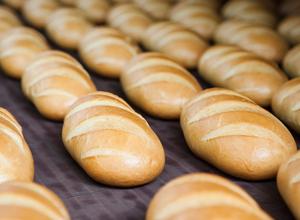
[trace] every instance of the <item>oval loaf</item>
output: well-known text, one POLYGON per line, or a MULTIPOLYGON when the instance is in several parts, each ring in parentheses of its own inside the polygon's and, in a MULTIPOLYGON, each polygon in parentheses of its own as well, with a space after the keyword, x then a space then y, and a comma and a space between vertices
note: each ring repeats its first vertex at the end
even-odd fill
POLYGON ((11 181, 0 185, 0 219, 7 220, 13 220, 17 219, 21 220, 71 220, 67 210, 65 206, 61 200, 56 194, 45 187, 41 185, 35 183, 15 181, 11 181))
POLYGON ((32 25, 38 28, 44 28, 46 25, 47 20, 50 15, 60 6, 59 2, 56 0, 26 0, 22 8, 22 13, 26 20, 32 25))
POLYGON ((180 2, 173 7, 170 13, 170 20, 177 22, 200 35, 202 37, 206 39, 211 39, 215 30, 217 27, 220 21, 217 11, 206 4, 194 2, 188 2, 182 1, 184 2, 180 2))
POLYGON ((283 198, 288 206, 289 207, 296 218, 296 219, 300 219, 300 211, 299 209, 300 197, 300 152, 299 150, 296 154, 289 158, 286 162, 281 165, 277 176, 277 186, 280 193, 283 198))
POLYGON ((245 191, 235 184, 224 178, 216 175, 203 173, 194 173, 181 176, 174 179, 169 182, 161 188, 159 190, 151 201, 146 214, 146 220, 170 220, 172 219, 201 220, 272 220, 258 205, 253 198, 248 195, 245 191))
POLYGON ((267 61, 252 53, 245 51, 234 46, 218 45, 210 47, 208 50, 207 49, 200 59, 198 67, 200 75, 208 82, 215 86, 227 88, 243 94, 262 106, 266 106, 270 105, 272 97, 277 90, 287 79, 284 73, 278 68, 276 64, 267 61))
POLYGON ((185 67, 189 68, 193 68, 197 66, 198 60, 208 46, 206 42, 199 37, 195 33, 176 23, 165 21, 167 22, 161 22, 155 23, 148 27, 144 34, 143 41, 144 46, 150 50, 161 52, 167 55, 174 60, 185 67))
POLYGON ((139 55, 131 60, 130 63, 126 66, 121 75, 121 81, 123 89, 130 100, 149 114, 154 116, 166 119, 175 119, 179 118, 182 107, 185 103, 199 92, 201 88, 197 81, 191 73, 190 73, 178 64, 163 54, 152 52, 147 52, 139 55))
POLYGON ((133 0, 136 5, 138 5, 138 6, 152 17, 155 19, 160 20, 162 20, 167 19, 169 11, 170 11, 171 7, 171 0, 133 0))
POLYGON ((284 69, 289 76, 293 78, 294 77, 299 77, 300 75, 300 44, 299 44, 289 50, 285 57, 284 56, 283 65, 284 69))
POLYGON ((22 89, 24 93, 35 105, 40 113, 47 118, 54 120, 62 120, 70 107, 79 97, 95 91, 96 89, 89 75, 75 59, 69 55, 65 53, 57 51, 46 51, 30 63, 30 64, 26 69, 22 77, 22 89))
POLYGON ((137 6, 134 4, 130 3, 128 4, 122 4, 114 6, 110 11, 107 18, 109 25, 113 27, 118 29, 138 42, 142 40, 143 35, 145 31, 152 22, 152 19, 144 12, 137 6))
POLYGON ((23 181, 33 181, 34 173, 34 166, 32 156, 30 149, 27 144, 22 133, 22 129, 21 127, 12 114, 5 109, 0 107, 0 160, 1 158, 0 167, 0 183, 8 181, 16 180, 23 181))
POLYGON ((218 27, 215 32, 214 39, 217 43, 222 44, 229 44, 238 46, 248 51, 252 52, 265 59, 278 62, 282 60, 284 56, 288 49, 288 46, 284 39, 276 32, 274 30, 263 25, 253 24, 244 21, 236 20, 231 19, 223 22, 218 27))
POLYGON ((227 173, 240 178, 248 180, 261 180, 274 177, 277 173, 279 166, 290 156, 296 152, 296 143, 288 129, 273 115, 246 97, 230 90, 215 88, 205 90, 186 104, 183 108, 181 115, 181 126, 188 145, 195 154, 213 165, 227 173))
POLYGON ((129 61, 132 58, 138 54, 139 50, 138 46, 133 42, 125 35, 119 31, 113 28, 105 27, 97 27, 92 29, 84 36, 80 43, 79 50, 80 55, 82 59, 87 66, 98 74, 108 77, 115 78, 119 77, 123 68, 129 61))
POLYGON ((82 38, 91 27, 92 26, 86 18, 84 14, 81 10, 73 8, 59 8, 51 14, 47 21, 46 28, 47 33, 52 40, 61 47, 68 49, 77 49, 79 43, 82 38))
POLYGON ((48 50, 49 48, 48 44, 43 36, 38 32, 33 29, 25 27, 17 27, 8 31, 4 34, 0 40, 0 61, 1 67, 7 75, 15 78, 20 79, 25 69, 34 58, 38 56, 42 52, 48 50))
POLYGON ((294 129, 299 133, 300 133, 300 77, 297 77, 283 84, 274 95, 272 101, 272 108, 274 112, 281 120, 294 129))
POLYGON ((165 159, 163 148, 158 138, 148 124, 145 119, 138 114, 122 99, 110 93, 102 92, 96 92, 81 98, 74 104, 64 120, 63 131, 62 135, 64 144, 66 148, 71 155, 80 165, 85 170, 88 175, 98 182, 114 186, 127 187, 141 185, 150 182, 160 174, 164 166, 165 159))

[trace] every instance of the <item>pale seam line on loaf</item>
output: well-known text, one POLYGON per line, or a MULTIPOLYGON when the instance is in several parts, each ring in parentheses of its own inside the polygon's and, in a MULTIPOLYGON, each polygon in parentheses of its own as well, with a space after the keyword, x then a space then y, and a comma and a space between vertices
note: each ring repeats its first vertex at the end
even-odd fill
MULTIPOLYGON (((71 79, 79 83, 86 88, 90 88, 90 86, 84 78, 78 73, 73 70, 68 71, 66 70, 62 71, 58 70, 61 68, 59 67, 57 67, 52 69, 50 68, 42 73, 44 74, 41 74, 33 76, 32 75, 32 79, 26 85, 27 88, 29 89, 35 85, 43 80, 46 80, 50 78, 59 76, 59 77, 71 79)), ((63 69, 69 67, 60 67, 63 69)))
POLYGON ((128 12, 128 13, 114 17, 112 21, 111 20, 112 25, 120 27, 121 25, 125 25, 127 21, 128 22, 132 20, 130 19, 137 19, 144 20, 148 19, 144 15, 139 12, 128 12))
POLYGON ((185 75, 190 75, 189 72, 178 64, 173 61, 168 59, 169 58, 145 58, 145 60, 140 61, 137 63, 131 64, 129 68, 126 71, 127 74, 130 74, 137 71, 141 71, 146 68, 149 68, 158 66, 162 66, 171 67, 179 70, 185 73, 187 74, 185 75))
POLYGON ((280 104, 281 103, 285 100, 285 99, 294 94, 298 92, 300 92, 300 82, 299 84, 291 87, 292 88, 286 87, 281 90, 280 91, 277 97, 276 98, 280 104))
POLYGON ((78 136, 90 133, 89 132, 105 130, 118 130, 138 136, 143 138, 147 140, 149 140, 149 138, 146 132, 139 126, 133 122, 129 119, 120 116, 110 115, 102 115, 100 116, 95 116, 85 120, 72 128, 68 133, 66 137, 66 141, 68 141, 77 136, 78 136))
POLYGON ((13 140, 13 141, 19 149, 24 155, 25 151, 22 138, 23 138, 23 137, 19 135, 19 134, 12 130, 6 127, 1 124, 0 125, 0 132, 2 132, 11 139, 13 140))
POLYGON ((137 52, 134 48, 133 46, 128 43, 123 39, 111 37, 104 37, 96 39, 92 42, 87 43, 87 45, 82 47, 82 51, 85 53, 90 53, 94 50, 96 50, 97 53, 97 50, 113 45, 114 46, 119 46, 123 47, 133 55, 137 54, 137 52))
MULTIPOLYGON (((102 55, 96 54, 99 55, 95 58, 94 63, 97 65, 111 65, 111 67, 115 67, 117 66, 116 64, 116 60, 121 61, 123 60, 118 59, 115 57, 108 57, 108 56, 106 57, 101 54, 102 55)), ((90 53, 90 55, 95 55, 91 53, 90 53)))
POLYGON ((205 99, 212 98, 210 97, 217 96, 236 96, 237 98, 241 98, 245 99, 251 103, 255 103, 252 100, 247 97, 235 92, 230 90, 229 90, 222 89, 218 90, 207 92, 203 94, 199 95, 195 98, 188 102, 187 106, 186 104, 186 108, 187 108, 196 103, 199 102, 203 101, 205 99))
POLYGON ((204 41, 203 43, 200 38, 199 38, 191 32, 187 31, 180 31, 172 33, 171 33, 165 36, 157 41, 157 46, 159 47, 163 47, 168 44, 171 43, 173 43, 177 41, 184 40, 188 42, 195 41, 195 42, 199 42, 204 45, 204 41))
MULTIPOLYGON (((0 159, 1 169, 3 172, 3 169, 5 166, 11 168, 12 168, 10 161, 6 155, 2 154, 0 154, 0 159)), ((0 177, 4 175, 5 174, 1 175, 0 173, 0 177)), ((1 182, 1 177, 0 179, 0 184, 1 182)))
POLYGON ((190 118, 188 121, 189 124, 199 121, 205 118, 214 116, 218 114, 230 112, 240 111, 256 113, 259 113, 267 117, 268 117, 268 114, 266 113, 264 109, 259 108, 256 104, 247 102, 243 102, 239 100, 235 100, 237 101, 222 101, 211 104, 204 107, 190 118))
POLYGON ((12 180, 13 178, 6 174, 4 174, 0 173, 0 183, 4 183, 4 182, 12 180))
POLYGON ((61 213, 55 213, 55 211, 50 210, 47 206, 33 199, 28 196, 18 195, 13 195, 13 193, 1 193, 0 196, 0 206, 6 206, 30 208, 31 209, 35 212, 48 216, 51 219, 59 220, 63 220, 64 219, 61 215, 61 213))
POLYGON ((18 42, 22 41, 26 41, 27 44, 29 42, 35 44, 41 47, 44 47, 46 43, 40 36, 28 33, 20 33, 17 35, 10 35, 6 36, 6 38, 1 39, 1 45, 7 45, 5 44, 12 45, 10 44, 18 42))
POLYGON ((182 212, 187 212, 188 209, 193 209, 197 208, 200 209, 204 209, 209 207, 220 206, 220 205, 227 206, 230 208, 236 208, 244 211, 250 213, 254 214, 256 209, 245 201, 233 195, 233 196, 228 197, 226 192, 220 192, 217 191, 213 192, 203 192, 195 193, 189 196, 184 196, 183 198, 177 199, 168 204, 156 215, 156 219, 159 220, 167 219, 170 217, 182 212))
POLYGON ((103 100, 95 99, 97 100, 92 100, 82 103, 75 107, 70 111, 69 112, 66 116, 66 118, 67 118, 75 114, 76 113, 92 107, 116 107, 132 113, 134 113, 135 112, 123 104, 118 103, 117 101, 111 100, 103 100))
POLYGON ((270 33, 271 32, 267 30, 263 27, 258 26, 256 27, 249 27, 246 29, 245 29, 238 31, 237 32, 235 35, 231 35, 232 41, 233 42, 237 42, 235 43, 239 44, 243 41, 241 40, 253 35, 254 32, 256 36, 257 35, 269 35, 270 33))
POLYGON ((292 176, 290 180, 289 181, 290 185, 297 184, 300 182, 300 174, 299 171, 296 175, 292 176))
POLYGON ((48 27, 50 31, 56 31, 57 27, 62 27, 62 24, 65 23, 75 23, 82 24, 84 22, 85 24, 85 19, 81 17, 69 16, 61 16, 59 17, 53 18, 50 22, 49 24, 48 22, 48 27))
MULTIPOLYGON (((26 54, 34 54, 34 53, 39 51, 35 50, 31 49, 33 48, 17 47, 13 47, 15 48, 11 48, 7 50, 0 52, 0 57, 2 58, 6 58, 12 56, 17 56, 23 54, 23 55, 26 54)), ((25 59, 28 58, 26 55, 25 59)))
POLYGON ((139 87, 152 83, 162 82, 173 83, 182 84, 180 85, 185 86, 189 88, 194 91, 197 91, 193 85, 184 78, 181 76, 179 76, 171 72, 157 72, 159 73, 150 74, 142 78, 138 81, 126 87, 126 90, 135 89, 133 88, 139 87))
POLYGON ((285 142, 275 133, 274 132, 259 125, 254 125, 249 123, 245 123, 241 122, 241 123, 230 124, 217 128, 201 137, 201 141, 210 141, 214 139, 227 137, 230 136, 244 136, 262 138, 279 143, 283 147, 285 147, 285 142))
POLYGON ((297 102, 296 102, 292 105, 291 110, 295 112, 300 110, 300 101, 299 101, 297 102))
POLYGON ((15 119, 9 116, 0 110, 0 118, 1 118, 6 121, 16 129, 19 133, 19 135, 23 137, 22 130, 21 126, 18 123, 15 119))
POLYGON ((148 31, 149 33, 145 35, 148 36, 149 34, 149 38, 151 42, 157 42, 166 35, 170 33, 178 32, 179 27, 182 31, 182 29, 181 26, 176 25, 172 23, 167 22, 156 24, 155 24, 148 29, 148 31), (155 33, 152 33, 153 32, 155 33))
POLYGON ((61 96, 65 96, 71 98, 77 99, 77 96, 76 95, 62 89, 46 89, 40 92, 31 93, 33 94, 31 95, 35 98, 46 96, 57 96, 55 95, 61 96))

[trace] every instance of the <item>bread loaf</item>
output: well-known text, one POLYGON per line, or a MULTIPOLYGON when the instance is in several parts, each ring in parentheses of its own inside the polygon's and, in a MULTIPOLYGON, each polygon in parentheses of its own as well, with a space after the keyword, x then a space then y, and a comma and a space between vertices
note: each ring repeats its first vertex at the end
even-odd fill
POLYGON ((55 43, 64 48, 69 49, 77 49, 79 42, 86 33, 91 27, 91 25, 86 18, 81 10, 70 8, 61 8, 54 11, 48 19, 46 26, 46 30, 49 36, 55 43))
POLYGON ((286 162, 281 165, 277 176, 277 186, 279 191, 281 195, 292 212, 296 218, 296 219, 300 219, 300 212, 299 208, 300 198, 300 187, 299 182, 300 168, 299 170, 300 164, 300 152, 299 150, 296 154, 289 158, 286 162))
POLYGON ((152 19, 144 12, 134 4, 130 3, 127 4, 121 4, 114 6, 111 10, 108 15, 108 21, 109 25, 120 30, 121 31, 125 34, 129 36, 133 39, 140 42, 145 31, 152 22, 152 19))
POLYGON ((208 46, 206 42, 200 38, 196 34, 192 32, 180 25, 172 22, 160 22, 152 24, 146 31, 143 38, 143 42, 144 46, 150 50, 161 52, 167 55, 174 60, 185 67, 190 68, 196 67, 199 58, 208 46))
POLYGON ((96 92, 88 95, 79 99, 72 107, 66 116, 64 122, 62 135, 64 144, 66 148, 71 155, 87 173, 91 177, 98 182, 110 185, 125 187, 135 186, 147 183, 151 181, 159 175, 163 169, 165 160, 163 148, 159 140, 146 121, 138 114, 124 101, 120 98, 110 93, 102 92, 96 92))
POLYGON ((25 69, 33 59, 37 56, 42 52, 49 49, 48 45, 44 37, 38 32, 31 28, 23 27, 18 27, 8 31, 4 34, 0 40, 0 63, 1 67, 7 75, 15 78, 20 79, 25 69))
POLYGON ((56 0, 26 0, 22 8, 22 13, 25 18, 29 23, 37 28, 44 28, 46 24, 48 17, 60 6, 58 1, 56 0))
POLYGON ((147 52, 149 53, 144 53, 132 59, 130 63, 126 66, 121 75, 121 81, 123 89, 128 98, 135 104, 151 115, 166 119, 178 119, 183 105, 200 91, 201 87, 191 73, 190 73, 178 64, 162 54, 153 52, 147 52))
POLYGON ((272 218, 267 215, 258 205, 245 191, 235 184, 224 178, 216 175, 203 173, 193 173, 175 178, 162 187, 155 195, 151 201, 146 214, 146 220, 169 220, 173 219, 216 220, 271 220, 272 218))
POLYGON ((0 4, 0 39, 4 33, 9 30, 16 27, 21 25, 21 24, 17 16, 13 13, 11 9, 10 9, 5 6, 1 6, 0 4))
POLYGON ((81 9, 85 14, 88 19, 92 22, 97 23, 102 23, 105 21, 107 14, 110 9, 110 4, 108 0, 77 0, 77 7, 81 9))
POLYGON ((68 54, 57 51, 46 51, 30 63, 30 64, 26 69, 22 77, 22 89, 24 93, 35 105, 40 113, 47 118, 54 120, 62 120, 72 104, 80 97, 96 90, 96 89, 88 74, 78 62, 68 54))
POLYGON ((215 33, 214 38, 217 43, 235 45, 254 53, 268 60, 275 61, 281 61, 288 49, 288 46, 284 39, 281 36, 271 29, 263 25, 253 24, 244 21, 234 20, 227 20, 219 25, 215 33))
POLYGON ((289 16, 282 20, 278 28, 279 33, 292 44, 296 44, 300 43, 300 15, 296 16, 289 16))
POLYGON ((248 180, 261 180, 275 177, 279 167, 287 158, 296 152, 296 143, 289 131, 278 119, 246 97, 230 90, 214 88, 205 90, 197 96, 189 101, 183 108, 181 115, 181 126, 188 145, 195 154, 223 171, 236 177, 248 180))
POLYGON ((276 19, 277 20, 275 15, 270 9, 267 5, 265 5, 263 1, 259 0, 230 0, 223 6, 222 13, 225 18, 232 18, 256 24, 265 25, 270 27, 274 27, 276 23, 276 19))
POLYGON ((277 90, 277 91, 274 95, 272 101, 272 108, 276 116, 278 116, 281 120, 294 129, 299 133, 300 133, 300 77, 297 77, 287 82, 277 90))
POLYGON ((169 0, 133 0, 135 4, 136 4, 142 9, 155 19, 160 20, 162 20, 167 19, 169 11, 170 11, 171 7, 171 1, 169 0))
POLYGON ((45 187, 41 185, 34 183, 16 181, 12 181, 0 185, 0 219, 11 220, 17 220, 15 219, 24 220, 71 220, 67 210, 63 203, 57 195, 45 187))
MULTIPOLYGON (((0 107, 0 183, 8 181, 16 180, 23 181, 32 181, 34 174, 34 166, 31 152, 23 136, 21 127, 12 114, 5 109, 0 107)), ((0 217, 2 212, 0 207, 0 217)))
POLYGON ((98 74, 108 77, 115 78, 119 77, 124 66, 128 63, 130 59, 138 54, 139 50, 136 44, 131 41, 128 37, 119 31, 113 28, 105 27, 97 27, 90 30, 83 38, 80 43, 79 50, 80 55, 82 59, 87 66, 98 74))
POLYGON ((211 39, 215 30, 218 25, 220 21, 217 11, 206 4, 200 3, 191 3, 183 1, 184 2, 180 2, 173 7, 170 13, 170 20, 177 22, 200 35, 202 37, 206 39, 211 39))
POLYGON ((201 76, 212 85, 227 88, 243 94, 262 106, 266 106, 270 105, 272 97, 278 89, 287 79, 284 73, 275 64, 265 60, 254 54, 243 50, 235 46, 219 45, 210 48, 205 52, 199 61, 198 69, 201 76))
POLYGON ((300 76, 300 44, 290 49, 284 58, 283 62, 283 66, 285 70, 290 77, 296 77, 300 76))
POLYGON ((13 8, 18 10, 21 9, 26 0, 3 0, 2 2, 7 5, 13 8))

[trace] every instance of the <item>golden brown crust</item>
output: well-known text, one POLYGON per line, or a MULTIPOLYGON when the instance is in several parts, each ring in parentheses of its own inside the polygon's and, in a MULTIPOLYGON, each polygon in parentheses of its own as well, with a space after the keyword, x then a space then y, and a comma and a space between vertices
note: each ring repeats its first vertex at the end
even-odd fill
POLYGON ((268 5, 265 5, 263 1, 259 0, 230 0, 223 6, 222 11, 223 16, 227 19, 231 19, 232 18, 249 22, 251 23, 265 25, 270 27, 274 27, 276 24, 276 18, 275 14, 271 11, 268 5))
POLYGON ((129 4, 120 4, 113 7, 110 11, 107 18, 109 25, 120 30, 121 31, 125 34, 129 36, 133 39, 140 42, 145 31, 150 25, 152 23, 152 19, 136 5, 132 3, 127 3, 129 4))
POLYGON ((160 20, 162 20, 167 19, 169 11, 170 11, 171 7, 171 1, 169 0, 133 0, 136 5, 138 5, 138 6, 152 17, 155 19, 160 20))
POLYGON ((216 220, 218 219, 227 220, 271 220, 272 218, 265 213, 258 205, 243 189, 226 179, 217 175, 202 173, 195 173, 181 176, 174 179, 162 187, 155 195, 151 201, 146 214, 146 220, 171 220, 179 219, 216 220))
POLYGON ((28 220, 71 220, 67 210, 65 206, 58 196, 54 193, 45 187, 41 185, 35 183, 12 181, 0 185, 0 219, 11 220, 17 219, 28 220))
POLYGON ((244 51, 235 46, 217 45, 209 48, 202 56, 199 61, 198 67, 199 73, 204 79, 213 85, 233 90, 242 94, 250 98, 258 104, 262 106, 269 106, 273 95, 278 89, 287 79, 284 73, 273 63, 265 60, 252 53, 244 51))
POLYGON ((54 120, 62 120, 72 104, 80 97, 96 90, 96 89, 88 74, 78 62, 68 54, 57 51, 46 51, 30 63, 30 64, 26 69, 22 77, 22 89, 24 93, 35 105, 41 114, 47 118, 54 120))
POLYGON ((110 10, 110 2, 107 0, 77 0, 76 5, 76 6, 84 12, 86 16, 91 22, 98 23, 104 23, 105 20, 109 10, 110 10))
POLYGON ((13 11, 9 8, 5 6, 0 5, 0 39, 4 33, 9 30, 18 26, 21 26, 21 23, 18 18, 13 11))
POLYGON ((82 38, 89 30, 92 26, 90 22, 87 19, 82 11, 78 9, 72 8, 59 8, 52 13, 48 19, 46 25, 46 31, 49 36, 55 43, 64 48, 71 49, 77 49, 79 43, 82 38))
POLYGON ((0 183, 13 180, 26 181, 33 181, 34 171, 34 166, 31 152, 23 136, 21 127, 12 114, 5 109, 0 107, 0 170, 0 183))
POLYGON ((296 16, 296 15, 294 16, 289 16, 282 20, 279 25, 278 28, 279 33, 292 44, 296 44, 300 43, 300 15, 296 16))
POLYGON ((272 108, 275 114, 283 121, 288 125, 294 129, 299 133, 300 133, 300 77, 291 80, 282 85, 279 89, 274 95, 272 101, 272 108))
POLYGON ((202 37, 206 39, 211 39, 215 30, 217 27, 220 21, 217 11, 206 4, 202 3, 184 1, 176 4, 172 9, 169 16, 171 21, 177 22, 200 35, 202 37))
POLYGON ((121 75, 121 81, 123 89, 129 99, 138 106, 151 115, 161 118, 168 119, 178 119, 183 105, 190 99, 196 95, 201 89, 201 87, 191 73, 190 73, 178 64, 163 54, 152 52, 147 52, 139 55, 131 60, 129 64, 124 69, 121 75))
POLYGON ((40 53, 49 49, 48 43, 47 43, 45 38, 38 32, 33 29, 25 27, 17 27, 8 31, 4 34, 0 40, 0 61, 1 67, 7 75, 15 78, 20 79, 25 69, 33 59, 35 59, 40 53))
POLYGON ((181 25, 171 22, 159 22, 151 25, 146 31, 143 38, 143 43, 146 48, 156 51, 161 52, 167 55, 171 58, 185 67, 189 68, 193 68, 197 66, 198 60, 208 46, 206 42, 200 38, 194 33, 185 28, 181 25))
POLYGON ((187 3, 194 3, 192 4, 197 3, 198 5, 198 3, 206 6, 211 8, 215 10, 217 10, 221 7, 222 3, 222 0, 180 0, 180 2, 187 3))
POLYGON ((271 178, 275 176, 280 165, 290 156, 296 152, 296 143, 288 129, 275 117, 270 113, 262 108, 246 97, 230 90, 215 88, 205 90, 186 104, 183 108, 181 115, 181 125, 186 140, 191 150, 197 155, 225 172, 237 177, 249 180, 259 180, 271 178))
POLYGON ((60 5, 58 1, 56 0, 26 0, 22 8, 22 13, 26 20, 32 25, 38 28, 44 28, 46 24, 48 18, 60 5))
POLYGON ((216 31, 214 36, 214 40, 218 43, 225 44, 229 44, 238 46, 248 51, 252 52, 265 59, 278 62, 282 60, 284 56, 288 49, 288 46, 284 39, 275 31, 263 25, 253 24, 243 21, 235 20, 231 19, 223 22, 219 26, 216 31))
POLYGON ((119 77, 124 66, 135 56, 139 53, 139 49, 137 45, 133 42, 125 35, 116 29, 107 27, 97 27, 90 30, 83 38, 80 43, 79 49, 80 55, 82 59, 87 66, 98 74, 108 77, 115 78, 119 77))
POLYGON ((286 162, 281 165, 277 176, 277 186, 280 193, 283 198, 288 206, 289 207, 296 218, 296 219, 300 219, 300 212, 299 208, 300 198, 300 168, 299 170, 300 164, 300 152, 299 150, 296 154, 289 158, 286 162))
POLYGON ((283 65, 284 69, 289 76, 292 77, 299 77, 300 75, 300 44, 299 44, 289 50, 285 57, 284 56, 283 65))
POLYGON ((150 182, 160 174, 164 166, 165 161, 164 150, 157 136, 152 130, 144 118, 138 114, 122 99, 110 93, 104 92, 96 92, 81 98, 74 104, 65 118, 63 128, 62 138, 65 146, 71 155, 87 173, 91 177, 95 180, 102 183, 115 186, 127 187, 141 185, 150 182))

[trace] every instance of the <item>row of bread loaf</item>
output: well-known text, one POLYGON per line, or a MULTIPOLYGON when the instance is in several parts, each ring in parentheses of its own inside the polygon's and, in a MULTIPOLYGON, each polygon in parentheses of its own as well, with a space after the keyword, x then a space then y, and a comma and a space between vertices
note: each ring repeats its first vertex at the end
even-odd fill
MULTIPOLYGON (((77 152, 73 153, 72 154, 72 150, 69 150, 71 154, 77 161, 79 160, 79 164, 80 162, 82 166, 87 168, 88 170, 92 169, 90 166, 91 161, 88 161, 86 165, 85 164, 82 159, 81 156, 78 160, 78 157, 76 153, 77 152)), ((105 155, 109 153, 112 153, 106 151, 102 152, 96 149, 92 149, 91 152, 86 153, 89 155, 90 153, 92 156, 95 155, 102 154, 104 153, 105 155)), ((70 133, 82 132, 85 132, 83 131, 82 131, 82 127, 78 127, 80 128, 73 129, 76 130, 70 133), (77 131, 76 129, 77 129, 79 130, 77 131)), ((265 131, 262 132, 262 133, 265 132, 265 134, 271 135, 271 132, 265 131)), ((234 132, 234 130, 234 126, 233 128, 232 127, 228 129, 231 131, 229 132, 234 132), (230 129, 233 129, 232 131, 230 129)), ((65 144, 66 146, 69 144, 66 142, 70 140, 67 137, 66 140, 65 144)), ((87 122, 86 125, 88 128, 90 123, 91 125, 92 123, 92 122, 87 122)), ((272 166, 276 166, 276 163, 275 165, 270 166, 270 170, 275 169, 272 166)), ((86 104, 86 106, 91 107, 92 107, 92 104, 86 104)), ((256 137, 255 133, 255 131, 253 136, 256 137)), ((260 133, 260 132, 261 131, 257 130, 258 133, 260 133)), ((277 139, 277 140, 279 144, 279 139, 277 139)), ((92 176, 95 174, 89 174, 92 176)), ((90 127, 90 129, 94 129, 92 128, 90 127)), ((225 131, 226 133, 226 129, 224 129, 225 131)), ((72 137, 74 134, 71 135, 71 136, 72 137)), ((100 121, 102 120, 100 119, 99 119, 100 121)), ((104 181, 106 180, 101 180, 104 181)), ((80 107, 79 109, 81 109, 80 107)), ((78 133, 80 134, 82 133, 78 133)), ((261 138, 263 138, 262 136, 261 138)), ((85 159, 84 157, 83 159, 85 159)), ((209 160, 208 158, 207 160, 209 160)), ((268 172, 270 172, 269 170, 268 172)), ((273 172, 272 170, 271 172, 273 172)), ((99 178, 101 178, 100 176, 99 178)), ((100 105, 101 107, 101 104, 100 105)))

